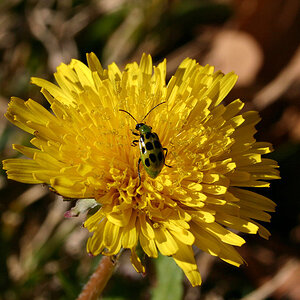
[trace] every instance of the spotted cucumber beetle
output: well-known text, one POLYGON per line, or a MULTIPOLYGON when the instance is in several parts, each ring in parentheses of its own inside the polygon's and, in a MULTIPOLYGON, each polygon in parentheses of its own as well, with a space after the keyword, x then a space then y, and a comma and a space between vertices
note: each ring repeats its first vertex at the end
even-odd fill
POLYGON ((168 148, 163 148, 160 142, 158 135, 154 132, 152 132, 152 127, 151 127, 142 122, 155 108, 167 102, 162 102, 152 108, 144 117, 140 123, 126 110, 120 109, 118 110, 128 114, 132 118, 136 121, 136 125, 135 130, 139 131, 139 133, 132 131, 133 135, 141 137, 137 140, 133 140, 131 145, 136 147, 139 142, 140 153, 140 157, 138 163, 138 167, 139 187, 141 183, 140 168, 140 163, 142 162, 145 170, 151 178, 156 178, 160 173, 164 165, 168 167, 172 167, 165 164, 165 159, 168 152, 168 148))

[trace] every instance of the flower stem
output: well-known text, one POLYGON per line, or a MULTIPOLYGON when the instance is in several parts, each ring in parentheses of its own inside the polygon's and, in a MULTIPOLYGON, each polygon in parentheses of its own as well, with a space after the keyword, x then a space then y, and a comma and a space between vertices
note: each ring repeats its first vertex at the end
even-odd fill
POLYGON ((86 285, 84 287, 77 299, 78 300, 95 300, 99 297, 113 273, 114 269, 116 265, 116 257, 114 256, 103 256, 97 268, 90 278, 86 285))

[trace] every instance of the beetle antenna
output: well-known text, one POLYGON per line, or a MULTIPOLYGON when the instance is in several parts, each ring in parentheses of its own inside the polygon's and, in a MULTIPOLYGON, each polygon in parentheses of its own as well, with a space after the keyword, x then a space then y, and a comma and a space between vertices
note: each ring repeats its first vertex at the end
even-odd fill
POLYGON ((118 110, 126 113, 132 117, 136 122, 137 123, 139 122, 132 116, 133 115, 128 112, 128 111, 121 109, 118 110))
POLYGON ((150 113, 152 111, 159 106, 167 102, 165 101, 163 102, 162 102, 158 104, 151 109, 150 110, 144 117, 142 120, 143 121, 150 113))

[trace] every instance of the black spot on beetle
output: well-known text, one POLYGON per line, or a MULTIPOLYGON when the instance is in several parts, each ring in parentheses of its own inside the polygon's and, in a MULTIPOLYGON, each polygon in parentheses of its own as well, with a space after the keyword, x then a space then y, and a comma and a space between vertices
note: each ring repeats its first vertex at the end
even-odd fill
POLYGON ((144 147, 142 147, 142 153, 145 154, 145 150, 146 151, 144 147))
POLYGON ((147 142, 146 145, 146 149, 148 150, 152 150, 153 148, 153 144, 151 142, 147 142))
POLYGON ((155 138, 153 139, 157 138, 157 137, 156 133, 151 133, 152 138, 155 138))
POLYGON ((162 161, 163 157, 163 153, 161 152, 159 152, 158 155, 158 160, 161 161, 162 161))
POLYGON ((156 162, 156 158, 155 154, 151 153, 149 156, 150 160, 154 163, 156 162))
POLYGON ((160 147, 161 149, 161 145, 159 141, 157 140, 155 140, 154 143, 155 148, 159 149, 160 147))
POLYGON ((140 137, 143 142, 144 142, 144 138, 145 139, 143 134, 141 134, 140 137))
POLYGON ((150 165, 150 163, 149 158, 146 158, 145 160, 145 164, 148 168, 150 165))
POLYGON ((150 131, 149 133, 148 131, 146 134, 146 139, 149 139, 151 135, 150 131))

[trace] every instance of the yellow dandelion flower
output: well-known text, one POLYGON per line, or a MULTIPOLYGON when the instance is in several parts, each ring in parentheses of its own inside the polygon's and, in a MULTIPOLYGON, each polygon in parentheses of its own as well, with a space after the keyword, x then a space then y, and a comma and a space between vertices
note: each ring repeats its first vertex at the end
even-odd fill
POLYGON ((34 136, 30 143, 36 148, 13 145, 15 149, 30 159, 8 159, 3 162, 8 178, 31 184, 45 183, 64 197, 80 199, 94 199, 100 207, 98 211, 87 219, 84 225, 92 234, 87 243, 87 251, 92 254, 116 255, 123 248, 131 249, 131 262, 138 272, 145 272, 144 268, 136 252, 138 246, 150 257, 157 257, 159 253, 172 257, 183 271, 193 286, 201 285, 201 278, 194 257, 194 246, 238 267, 244 261, 233 246, 242 246, 245 240, 231 230, 260 235, 267 239, 270 233, 256 221, 270 221, 268 212, 274 211, 275 205, 271 200, 243 187, 269 187, 267 180, 279 178, 276 162, 261 156, 273 150, 269 143, 255 141, 255 126, 260 120, 258 113, 253 111, 241 113, 244 103, 238 99, 227 105, 221 103, 235 84, 237 77, 234 73, 225 74, 215 71, 211 65, 201 66, 194 60, 188 58, 183 61, 174 75, 166 85, 166 60, 153 67, 150 55, 143 55, 139 64, 130 62, 122 72, 114 63, 104 70, 94 53, 87 55, 88 66, 77 60, 72 60, 69 65, 61 64, 54 75, 58 86, 40 78, 32 78, 32 82, 40 87, 42 93, 50 104, 52 113, 31 99, 24 101, 18 98, 12 98, 6 116, 11 122, 34 136), (139 122, 154 107, 143 122, 157 134, 163 147, 169 149, 164 161, 170 168, 163 166, 156 179, 149 176, 141 163, 139 180, 138 164, 140 156, 139 147, 132 147, 136 123, 134 117, 139 122), (125 114, 123 109, 132 115, 125 114))

